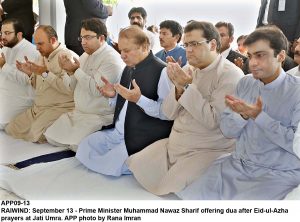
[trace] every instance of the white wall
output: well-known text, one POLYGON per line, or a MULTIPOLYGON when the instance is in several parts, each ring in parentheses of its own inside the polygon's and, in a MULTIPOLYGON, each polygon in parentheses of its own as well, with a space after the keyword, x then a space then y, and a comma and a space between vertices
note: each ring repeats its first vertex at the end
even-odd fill
POLYGON ((42 25, 51 25, 57 32, 59 41, 64 44, 64 28, 66 16, 65 15, 65 10, 63 0, 39 0, 39 23, 42 25))
MULTIPOLYGON (((114 9, 113 15, 107 19, 107 26, 116 41, 118 37, 118 33, 120 29, 129 25, 129 20, 127 16, 129 10, 134 6, 143 6, 146 10, 148 14, 147 24, 149 25, 153 24, 158 26, 161 21, 168 19, 172 19, 177 21, 184 26, 186 22, 192 19, 199 20, 209 21, 215 24, 217 21, 224 21, 231 22, 235 28, 235 38, 242 34, 248 34, 253 31, 255 27, 260 4, 260 0, 208 0, 164 0, 160 1, 148 0, 119 0, 118 5, 114 9)), ((50 24, 56 29, 60 41, 64 43, 64 37, 65 11, 63 0, 39 0, 40 9, 40 24, 50 24)))
POLYGON ((235 28, 235 38, 242 34, 248 34, 255 29, 259 8, 261 1, 259 0, 184 0, 161 0, 157 1, 151 0, 119 0, 118 4, 114 9, 113 16, 107 20, 107 25, 110 31, 116 39, 118 37, 118 33, 120 29, 129 25, 129 20, 127 15, 132 6, 141 6, 145 8, 148 14, 147 25, 155 25, 159 26, 159 23, 167 19, 177 20, 183 27, 190 19, 208 21, 214 24, 221 21, 231 22, 235 28))

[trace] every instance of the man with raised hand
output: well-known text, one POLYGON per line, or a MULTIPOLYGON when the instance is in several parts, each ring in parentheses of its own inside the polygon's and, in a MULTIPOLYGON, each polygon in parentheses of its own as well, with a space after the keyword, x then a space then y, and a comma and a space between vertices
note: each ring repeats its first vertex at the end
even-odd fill
POLYGON ((221 132, 228 138, 237 139, 235 151, 229 156, 216 160, 208 170, 197 180, 177 195, 184 199, 260 199, 269 200, 282 199, 300 183, 300 159, 293 149, 293 141, 300 119, 300 78, 286 74, 280 65, 285 58, 288 45, 288 41, 282 32, 277 27, 262 27, 257 29, 248 36, 244 44, 248 47, 249 65, 252 74, 244 77, 238 84, 235 95, 228 94, 225 98, 225 102, 228 107, 221 116, 221 132))
POLYGON ((68 49, 58 41, 57 33, 51 26, 41 25, 36 30, 34 36, 34 40, 37 49, 40 53, 39 61, 36 63, 27 59, 25 62, 17 62, 17 68, 29 76, 30 83, 35 89, 35 98, 32 107, 17 116, 6 126, 5 131, 10 135, 16 138, 38 143, 47 142, 43 134, 48 127, 62 114, 74 109, 73 89, 71 87, 71 79, 67 73, 59 65, 59 56, 65 55, 71 58, 74 53, 68 49))
POLYGON ((141 150, 150 144, 160 139, 168 137, 172 125, 172 121, 167 121, 161 110, 162 101, 169 92, 171 85, 165 70, 165 64, 150 51, 150 43, 148 38, 144 32, 139 28, 135 26, 131 26, 120 31, 118 41, 121 57, 126 64, 121 77, 120 83, 116 84, 112 84, 106 79, 102 77, 105 85, 100 88, 101 93, 107 97, 117 99, 110 102, 116 102, 113 124, 106 127, 101 131, 93 133, 81 141, 76 154, 76 158, 88 168, 96 172, 107 175, 117 176, 130 173, 125 162, 129 156, 141 150))
POLYGON ((28 83, 29 77, 17 69, 16 65, 16 61, 24 61, 24 56, 27 56, 30 60, 34 61, 38 59, 39 54, 34 45, 25 39, 23 35, 24 31, 23 26, 19 20, 15 19, 6 19, 2 24, 1 31, 1 35, 4 48, 1 49, 0 64, 0 129, 3 130, 10 120, 30 107, 31 107, 34 97, 34 91, 31 85, 28 83))
POLYGON ((59 146, 67 146, 75 151, 78 145, 83 138, 96 131, 100 130, 103 126, 111 124, 113 119, 114 107, 109 106, 108 98, 104 97, 96 88, 101 87, 105 84, 101 81, 101 77, 105 77, 109 82, 114 83, 118 82, 124 66, 119 54, 111 47, 106 43, 107 31, 105 24, 97 18, 87 19, 82 21, 81 30, 81 34, 79 38, 85 52, 78 61, 72 61, 66 56, 59 58, 61 68, 65 70, 73 78, 75 86, 74 96, 75 108, 73 111, 62 114, 44 133, 49 143, 59 146))

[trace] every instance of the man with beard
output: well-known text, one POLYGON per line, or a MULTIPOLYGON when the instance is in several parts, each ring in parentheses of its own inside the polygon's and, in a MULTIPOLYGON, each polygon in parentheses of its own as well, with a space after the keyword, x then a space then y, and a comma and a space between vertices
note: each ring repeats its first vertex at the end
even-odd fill
POLYGON ((146 10, 142 7, 134 7, 129 11, 128 16, 129 20, 130 18, 130 24, 132 25, 136 25, 143 30, 149 39, 150 43, 150 49, 155 52, 157 52, 158 44, 159 46, 158 41, 155 37, 156 37, 153 33, 145 28, 147 16, 147 14, 146 10))
POLYGON ((32 35, 34 32, 34 25, 35 25, 33 9, 33 0, 5 0, 0 2, 0 14, 1 12, 1 7, 2 7, 4 15, 3 16, 3 21, 6 19, 10 19, 14 18, 17 19, 22 22, 22 25, 24 30, 23 34, 23 38, 27 39, 30 42, 32 42, 32 35))
POLYGON ((289 70, 289 71, 286 72, 289 74, 293 74, 291 75, 299 76, 300 78, 300 38, 298 38, 297 42, 296 40, 297 44, 294 51, 294 61, 299 65, 295 67, 294 68, 289 70))
POLYGON ((70 86, 71 80, 69 76, 59 65, 58 59, 62 54, 72 59, 72 52, 63 45, 59 43, 56 31, 51 26, 41 25, 36 30, 34 36, 34 40, 37 49, 41 54, 37 63, 31 61, 27 59, 25 62, 17 62, 17 68, 28 75, 30 80, 29 82, 35 89, 36 95, 32 107, 17 116, 5 127, 5 131, 10 135, 18 139, 23 139, 28 141, 42 143, 47 141, 43 135, 43 134, 48 127, 63 113, 73 110, 74 106, 73 91, 70 86))
POLYGON ((182 36, 183 30, 180 24, 177 22, 173 20, 166 20, 160 23, 160 25, 159 38, 161 47, 163 47, 163 49, 157 53, 155 55, 163 61, 166 62, 170 61, 174 61, 178 62, 181 66, 184 66, 187 62, 185 49, 177 44, 180 42, 182 36))
POLYGON ((16 65, 16 61, 24 61, 24 56, 28 56, 29 60, 37 60, 39 54, 33 45, 23 37, 24 30, 22 25, 18 19, 7 19, 2 23, 1 32, 2 42, 4 46, 0 58, 0 125, 0 129, 4 129, 7 123, 17 115, 24 111, 32 105, 32 101, 34 96, 34 92, 31 85, 28 85, 29 77, 17 69, 16 65))

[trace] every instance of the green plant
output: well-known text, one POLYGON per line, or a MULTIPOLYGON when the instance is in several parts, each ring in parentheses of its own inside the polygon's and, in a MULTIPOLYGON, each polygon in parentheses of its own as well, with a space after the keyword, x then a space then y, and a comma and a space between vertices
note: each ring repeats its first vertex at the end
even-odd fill
POLYGON ((117 5, 119 0, 103 0, 102 2, 107 5, 109 5, 113 6, 117 5))

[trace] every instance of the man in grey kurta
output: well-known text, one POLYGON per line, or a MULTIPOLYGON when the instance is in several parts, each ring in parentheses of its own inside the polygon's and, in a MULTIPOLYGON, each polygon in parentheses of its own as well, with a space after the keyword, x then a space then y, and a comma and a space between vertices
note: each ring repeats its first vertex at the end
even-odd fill
POLYGON ((30 78, 29 84, 31 84, 35 89, 36 94, 33 106, 17 116, 6 126, 5 131, 13 137, 22 139, 33 142, 39 142, 41 143, 46 141, 43 134, 48 127, 63 113, 73 110, 74 106, 73 92, 70 87, 71 79, 63 69, 59 66, 58 61, 59 56, 64 55, 72 59, 72 52, 58 42, 56 31, 50 26, 39 26, 34 35, 34 39, 37 49, 41 55, 38 64, 28 60, 25 62, 17 64, 17 68, 21 71, 27 74, 30 78))
POLYGON ((236 149, 230 156, 219 159, 196 181, 177 195, 184 199, 282 199, 294 188, 300 183, 300 160, 293 149, 294 134, 300 120, 300 79, 285 73, 281 67, 281 63, 285 58, 287 47, 287 39, 280 30, 274 27, 264 27, 256 30, 249 35, 244 44, 248 46, 249 64, 252 75, 245 76, 238 84, 235 96, 227 95, 225 99, 228 108, 222 115, 220 127, 226 138, 237 138, 236 149))
POLYGON ((236 85, 239 80, 243 75, 242 71, 232 63, 219 55, 220 45, 220 38, 217 30, 211 23, 203 22, 191 22, 185 27, 183 40, 189 65, 183 69, 176 63, 169 63, 167 69, 169 78, 173 81, 175 87, 172 88, 170 93, 165 99, 163 103, 163 113, 170 119, 175 121, 169 138, 160 140, 152 144, 137 154, 130 156, 127 162, 129 168, 133 173, 135 177, 146 190, 158 195, 163 195, 172 192, 178 192, 194 180, 208 167, 210 163, 223 154, 230 153, 234 146, 234 140, 225 138, 222 134, 219 127, 219 121, 221 112, 225 109, 224 96, 229 93, 233 93, 236 85))

